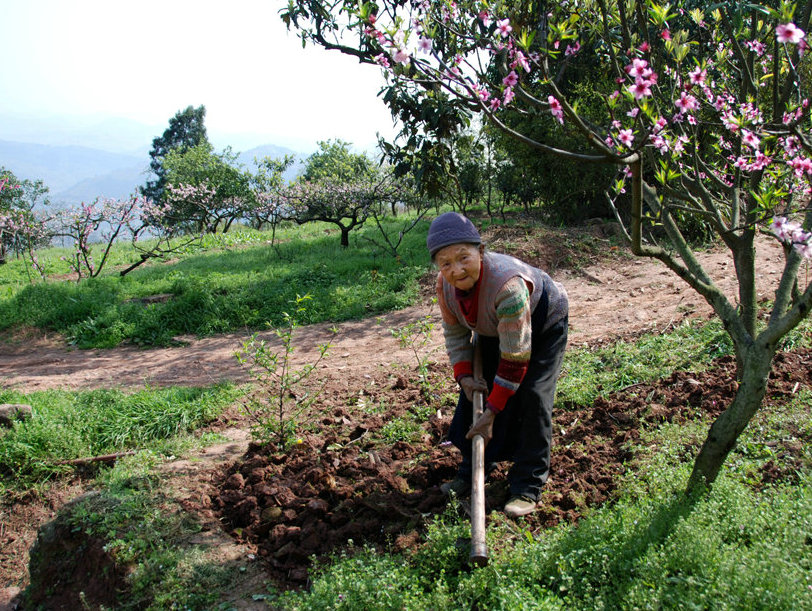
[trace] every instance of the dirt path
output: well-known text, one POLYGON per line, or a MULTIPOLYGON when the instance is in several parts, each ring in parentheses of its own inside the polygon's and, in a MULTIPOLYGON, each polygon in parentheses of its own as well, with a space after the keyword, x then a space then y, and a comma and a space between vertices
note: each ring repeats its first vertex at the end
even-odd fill
MULTIPOLYGON (((186 346, 146 350, 135 347, 125 347, 108 350, 70 350, 60 338, 21 333, 0 345, 0 387, 28 392, 53 388, 72 389, 185 385, 207 385, 222 380, 247 381, 245 369, 237 363, 234 354, 250 333, 233 333, 204 338, 182 338, 189 342, 186 346)), ((710 307, 692 290, 659 262, 654 260, 617 257, 583 269, 552 271, 551 275, 565 286, 570 298, 570 345, 576 346, 630 336, 647 331, 663 331, 690 316, 707 318, 711 313, 710 307)), ((319 365, 348 379, 379 367, 415 363, 415 357, 410 348, 402 348, 391 332, 430 314, 437 324, 431 343, 439 360, 443 359, 438 313, 428 302, 421 305, 369 319, 342 323, 330 349, 330 357, 319 365)), ((769 298, 773 294, 783 267, 783 254, 776 240, 759 241, 757 276, 759 297, 769 298)), ((732 261, 726 251, 715 250, 700 255, 700 260, 725 293, 734 299, 736 285, 732 261)), ((322 324, 301 328, 296 332, 294 360, 300 363, 313 361, 316 346, 331 340, 330 325, 322 324)), ((278 341, 272 332, 261 336, 271 342, 278 341)))

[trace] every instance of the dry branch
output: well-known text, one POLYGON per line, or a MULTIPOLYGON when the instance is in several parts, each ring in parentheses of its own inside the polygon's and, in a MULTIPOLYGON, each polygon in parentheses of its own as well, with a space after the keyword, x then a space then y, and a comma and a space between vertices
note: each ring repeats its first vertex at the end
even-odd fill
POLYGON ((97 462, 104 462, 106 463, 113 462, 122 457, 128 456, 136 454, 136 451, 127 451, 122 452, 96 456, 56 461, 55 465, 71 465, 75 466, 80 465, 85 465, 97 462))

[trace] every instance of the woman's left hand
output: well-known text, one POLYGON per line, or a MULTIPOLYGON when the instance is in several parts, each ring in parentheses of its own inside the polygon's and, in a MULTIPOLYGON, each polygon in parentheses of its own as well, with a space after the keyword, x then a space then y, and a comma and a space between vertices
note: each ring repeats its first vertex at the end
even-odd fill
POLYGON ((467 439, 473 439, 474 436, 480 435, 484 438, 485 446, 489 442, 493 435, 493 425, 495 414, 492 410, 486 408, 469 430, 466 436, 467 439))

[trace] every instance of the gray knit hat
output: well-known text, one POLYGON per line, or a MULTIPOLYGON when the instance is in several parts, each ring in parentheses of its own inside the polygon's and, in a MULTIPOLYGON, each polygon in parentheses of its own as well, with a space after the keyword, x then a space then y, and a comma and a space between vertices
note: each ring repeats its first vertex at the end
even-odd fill
POLYGON ((454 212, 447 212, 435 218, 430 225, 427 236, 427 247, 432 259, 438 251, 447 246, 460 243, 481 244, 481 236, 471 221, 461 214, 454 212))

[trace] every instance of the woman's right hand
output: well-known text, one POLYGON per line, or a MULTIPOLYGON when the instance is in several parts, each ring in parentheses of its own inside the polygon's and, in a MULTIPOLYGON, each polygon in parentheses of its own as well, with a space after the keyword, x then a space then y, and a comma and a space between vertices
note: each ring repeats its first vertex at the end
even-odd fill
POLYGON ((476 391, 480 391, 484 393, 488 392, 487 384, 483 381, 479 381, 472 376, 466 376, 459 379, 459 384, 469 401, 473 402, 474 398, 474 394, 476 391))

